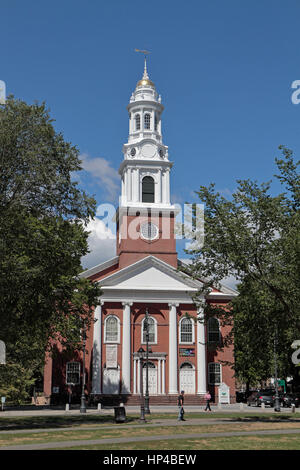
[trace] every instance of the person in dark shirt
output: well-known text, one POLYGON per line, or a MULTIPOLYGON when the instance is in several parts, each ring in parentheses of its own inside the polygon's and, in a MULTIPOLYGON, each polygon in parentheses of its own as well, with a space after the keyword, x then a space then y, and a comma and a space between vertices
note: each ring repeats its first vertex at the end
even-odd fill
POLYGON ((184 392, 183 389, 178 397, 178 405, 179 409, 178 416, 178 421, 185 421, 184 417, 183 419, 184 414, 184 410, 183 406, 184 402, 184 392))

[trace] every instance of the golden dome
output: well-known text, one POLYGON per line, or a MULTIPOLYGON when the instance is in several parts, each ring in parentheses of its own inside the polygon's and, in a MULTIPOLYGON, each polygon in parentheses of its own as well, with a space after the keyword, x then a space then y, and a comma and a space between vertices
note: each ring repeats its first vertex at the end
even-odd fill
POLYGON ((154 84, 149 78, 147 71, 146 57, 145 56, 144 69, 144 73, 142 79, 137 83, 136 87, 143 87, 147 86, 155 88, 155 86, 154 84))
POLYGON ((149 79, 147 78, 143 78, 137 83, 137 87, 142 86, 149 86, 155 88, 155 87, 154 83, 149 79))

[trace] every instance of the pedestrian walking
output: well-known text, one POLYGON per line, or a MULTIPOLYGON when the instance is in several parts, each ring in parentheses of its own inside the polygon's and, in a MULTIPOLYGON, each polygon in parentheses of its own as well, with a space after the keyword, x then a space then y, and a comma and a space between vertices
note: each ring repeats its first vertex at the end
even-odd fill
POLYGON ((184 391, 183 389, 178 397, 178 405, 179 409, 178 416, 178 421, 185 421, 184 417, 184 407, 183 409, 184 401, 184 391))
POLYGON ((206 395, 205 393, 206 406, 205 411, 212 411, 210 407, 210 404, 211 396, 209 391, 207 391, 206 395))

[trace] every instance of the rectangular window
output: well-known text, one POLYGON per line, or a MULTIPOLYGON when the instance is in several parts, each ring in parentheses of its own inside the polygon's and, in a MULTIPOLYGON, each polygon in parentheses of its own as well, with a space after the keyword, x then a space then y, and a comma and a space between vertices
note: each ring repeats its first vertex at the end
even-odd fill
POLYGON ((210 363, 208 367, 208 374, 209 384, 215 385, 219 385, 221 382, 221 365, 218 363, 210 363))
MULTIPOLYGON (((148 342, 151 343, 155 343, 156 341, 156 335, 155 320, 154 322, 153 318, 149 318, 148 321, 148 342)), ((143 324, 143 343, 146 343, 146 322, 144 319, 143 324)))
POLYGON ((215 318, 210 318, 208 322, 208 342, 211 343, 218 343, 220 340, 220 328, 218 320, 215 318))
POLYGON ((144 129, 150 129, 150 118, 151 120, 150 114, 146 113, 148 114, 145 114, 144 119, 144 129))

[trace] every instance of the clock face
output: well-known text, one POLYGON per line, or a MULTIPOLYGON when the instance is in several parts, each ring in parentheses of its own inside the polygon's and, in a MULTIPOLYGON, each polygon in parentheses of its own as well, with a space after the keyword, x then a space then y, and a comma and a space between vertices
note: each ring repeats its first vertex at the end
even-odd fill
POLYGON ((163 158, 164 157, 164 153, 163 149, 160 149, 159 152, 160 157, 163 158))
POLYGON ((131 156, 134 157, 136 153, 136 149, 134 148, 132 148, 130 152, 131 156))
POLYGON ((140 231, 142 238, 146 239, 147 240, 153 240, 157 238, 159 233, 158 228, 154 223, 150 222, 146 222, 141 225, 140 231))
POLYGON ((143 157, 148 158, 153 158, 156 152, 156 146, 155 146, 151 144, 146 144, 144 145, 143 145, 141 150, 142 154, 143 157))

